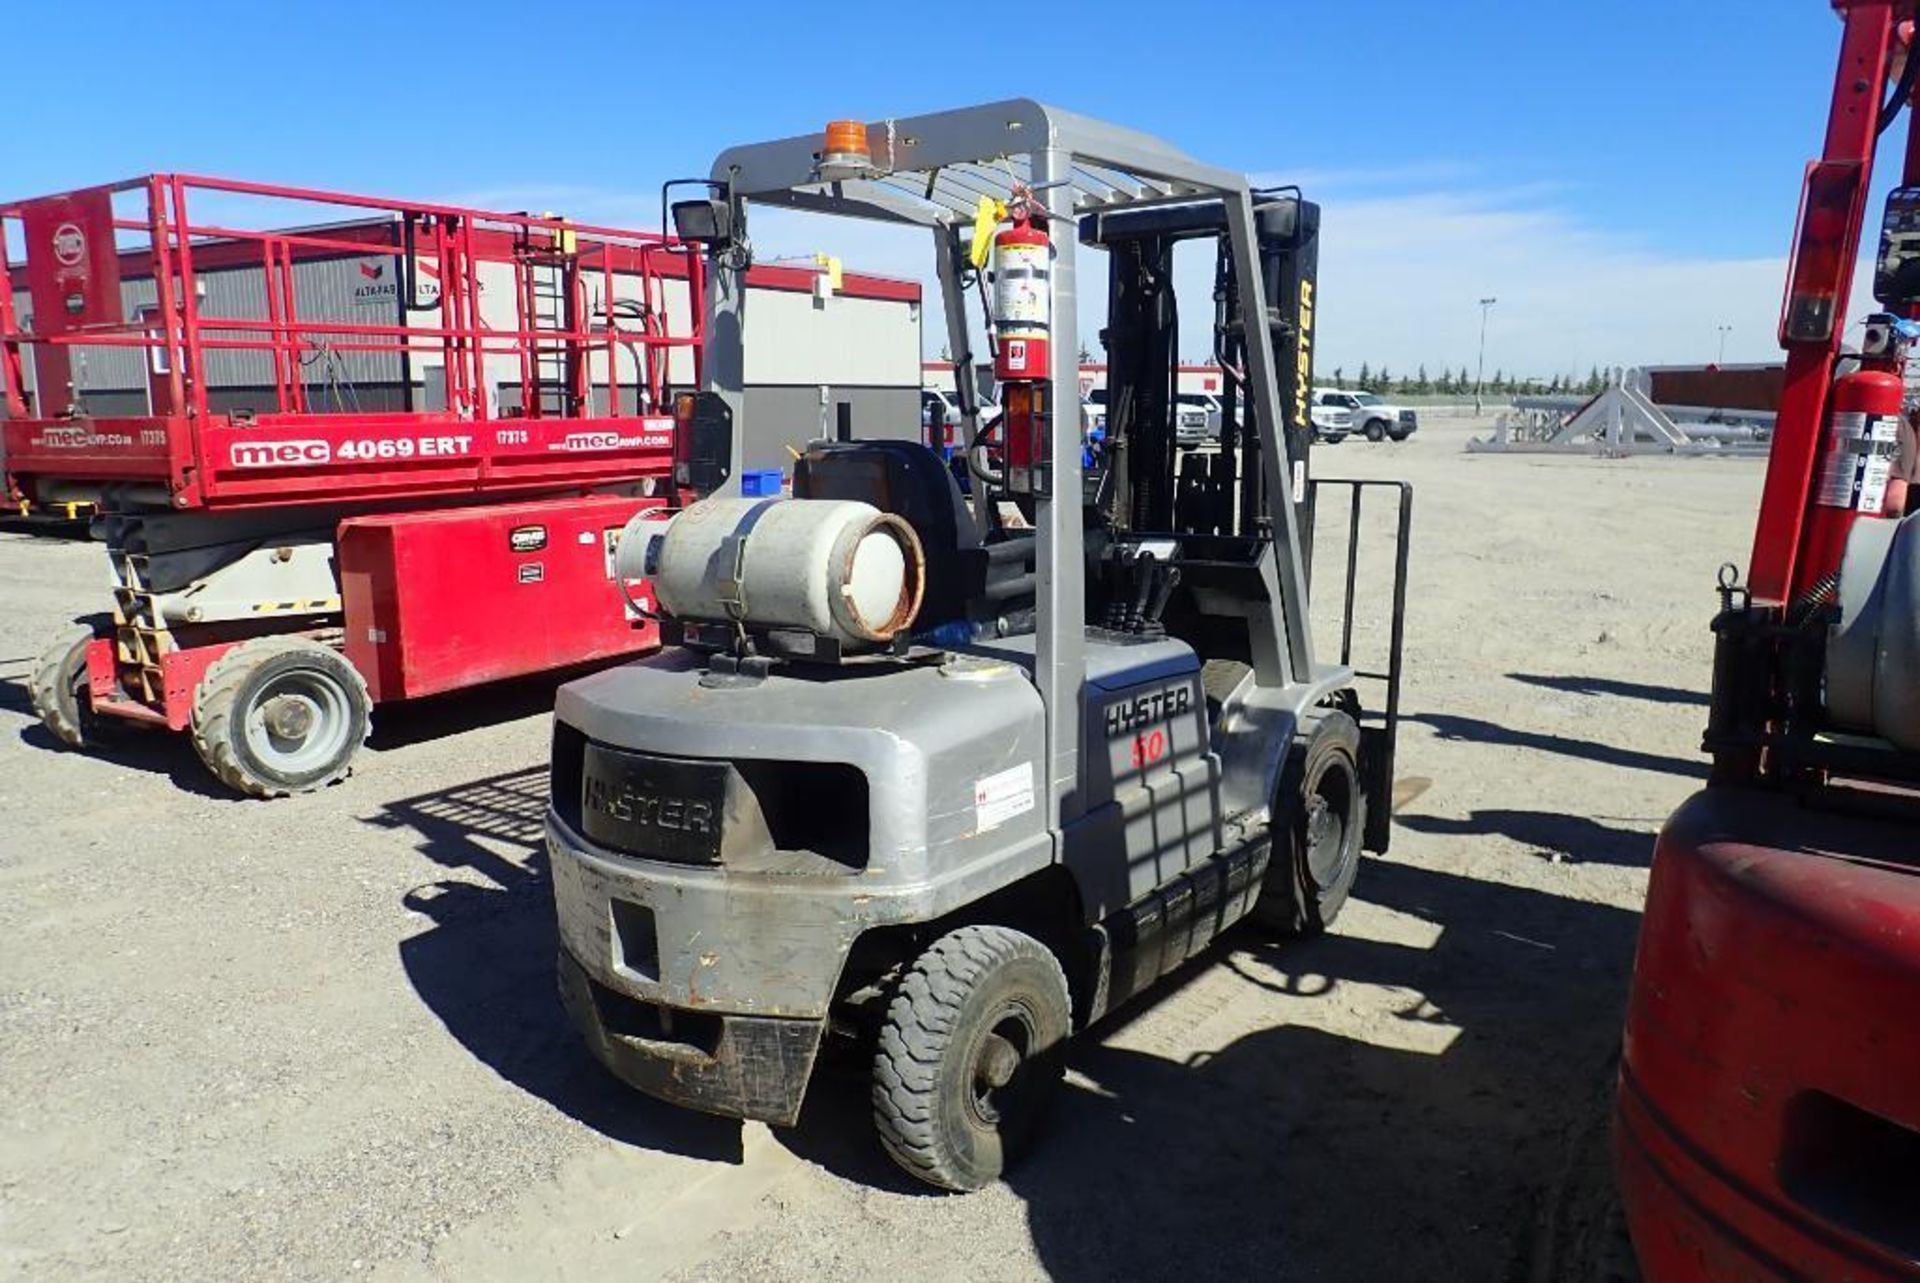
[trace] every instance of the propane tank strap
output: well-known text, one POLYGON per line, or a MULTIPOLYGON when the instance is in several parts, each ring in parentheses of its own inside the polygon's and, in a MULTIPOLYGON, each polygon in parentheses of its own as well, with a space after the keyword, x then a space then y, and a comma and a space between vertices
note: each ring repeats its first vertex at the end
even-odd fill
POLYGON ((736 624, 744 620, 747 612, 743 585, 747 538, 741 535, 728 535, 722 543, 723 562, 731 569, 719 580, 716 598, 736 624))

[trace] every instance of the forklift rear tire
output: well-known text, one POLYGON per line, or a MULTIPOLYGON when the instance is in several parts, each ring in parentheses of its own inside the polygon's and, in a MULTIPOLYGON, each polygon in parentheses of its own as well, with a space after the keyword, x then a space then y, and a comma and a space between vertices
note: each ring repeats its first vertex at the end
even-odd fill
POLYGON ((1029 1143, 1064 1076, 1063 1043, 1070 1031, 1071 1007, 1067 980, 1055 955, 1034 937, 999 926, 968 926, 941 937, 916 960, 894 992, 878 1039, 872 1081, 875 1123, 884 1147, 899 1166, 921 1181, 956 1192, 980 1189, 998 1179, 1029 1143))
POLYGON ((1285 936, 1319 935, 1333 922, 1347 899, 1360 863, 1367 804, 1357 766, 1360 738, 1357 722, 1346 712, 1330 711, 1323 714, 1304 743, 1296 743, 1283 773, 1275 811, 1286 804, 1292 815, 1285 833, 1277 832, 1263 888, 1251 915, 1256 923, 1285 936))
POLYGON ((85 654, 95 632, 90 627, 77 627, 64 633, 41 655, 32 673, 30 695, 33 710, 47 730, 69 748, 83 748, 99 742, 99 719, 93 714, 85 654))
POLYGON ((322 643, 299 637, 263 637, 240 643, 209 665, 194 692, 191 720, 195 748, 211 772, 225 785, 249 797, 270 798, 314 791, 339 780, 349 772, 351 760, 369 734, 371 701, 364 679, 343 655, 322 643))

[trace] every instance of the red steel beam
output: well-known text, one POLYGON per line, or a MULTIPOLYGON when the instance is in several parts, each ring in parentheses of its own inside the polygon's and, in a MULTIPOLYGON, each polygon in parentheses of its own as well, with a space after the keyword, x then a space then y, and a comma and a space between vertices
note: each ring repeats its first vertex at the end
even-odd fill
MULTIPOLYGON (((1861 167, 1848 222, 1838 253, 1824 256, 1818 280, 1803 281, 1789 268, 1790 289, 1808 285, 1832 295, 1832 331, 1824 340, 1782 341, 1787 353, 1784 385, 1755 532, 1748 581, 1755 602, 1783 605, 1803 586, 1796 578, 1801 541, 1824 435, 1826 404, 1846 319, 1887 76, 1895 0, 1835 0, 1845 25, 1821 164, 1861 167)), ((1796 266, 1802 248, 1796 232, 1796 266)), ((1803 200, 1803 224, 1809 215, 1803 200)))

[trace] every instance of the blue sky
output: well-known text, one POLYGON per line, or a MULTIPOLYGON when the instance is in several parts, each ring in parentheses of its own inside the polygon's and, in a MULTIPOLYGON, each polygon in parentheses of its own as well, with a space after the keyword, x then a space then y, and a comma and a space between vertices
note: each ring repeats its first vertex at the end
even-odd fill
MULTIPOLYGON (((82 52, 73 53, 75 9, 54 3, 16 3, 5 24, 15 125, 0 148, 0 178, 10 195, 35 194, 153 170, 180 169, 393 195, 496 198, 504 208, 549 207, 584 218, 653 221, 660 179, 701 171, 726 144, 805 131, 835 115, 876 118, 1019 94, 1162 134, 1201 158, 1275 178, 1300 179, 1325 203, 1322 365, 1470 361, 1481 294, 1496 295, 1488 363, 1542 373, 1599 363, 1705 359, 1730 323, 1729 359, 1767 359, 1801 166, 1819 144, 1840 27, 1822 0, 1610 0, 1607 4, 1471 3, 1095 4, 1012 7, 854 4, 366 4, 325 4, 86 5, 82 52)), ((782 229, 781 250, 830 249, 852 265, 919 274, 919 238, 904 250, 854 233, 782 229)))

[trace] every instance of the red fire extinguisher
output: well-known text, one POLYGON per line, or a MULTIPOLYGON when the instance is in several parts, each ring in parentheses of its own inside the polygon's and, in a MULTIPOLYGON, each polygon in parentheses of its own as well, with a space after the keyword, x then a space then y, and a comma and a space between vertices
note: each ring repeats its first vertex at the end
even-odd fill
POLYGON ((995 373, 999 381, 1036 381, 1050 377, 1051 284, 1051 248, 1046 232, 1024 212, 1015 212, 1013 224, 994 236, 994 324, 997 346, 995 373))
POLYGON ((1829 598, 1853 524, 1862 516, 1882 516, 1896 450, 1904 397, 1903 378, 1885 367, 1864 366, 1835 379, 1831 391, 1820 465, 1796 564, 1794 601, 1829 598))
POLYGON ((991 243, 994 275, 992 320, 996 340, 995 373, 1001 392, 1006 489, 1013 495, 1032 496, 1050 494, 1049 413, 1051 304, 1051 246, 1046 232, 1029 201, 1017 193, 1010 210, 1001 209, 1001 217, 1011 213, 1012 224, 996 232, 991 243))

